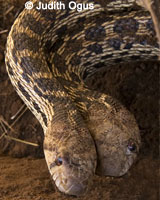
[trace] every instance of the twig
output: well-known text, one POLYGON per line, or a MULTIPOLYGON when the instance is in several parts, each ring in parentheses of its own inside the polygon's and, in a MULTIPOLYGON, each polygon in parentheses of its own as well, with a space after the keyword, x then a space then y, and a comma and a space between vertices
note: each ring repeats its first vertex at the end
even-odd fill
MULTIPOLYGON (((35 143, 30 142, 23 140, 12 137, 5 134, 4 133, 4 137, 15 141, 23 143, 34 146, 38 147, 39 145, 35 143)), ((0 138, 1 140, 1 136, 0 138)), ((2 133, 2 135, 3 135, 3 134, 2 133)))
POLYGON ((5 16, 14 9, 14 6, 12 6, 4 13, 4 17, 5 16))
MULTIPOLYGON (((6 122, 2 116, 0 116, 0 121, 1 127, 2 127, 4 131, 0 137, 0 140, 4 137, 8 139, 9 139, 19 142, 34 146, 38 147, 39 145, 35 143, 30 142, 23 140, 12 137, 8 135, 7 134, 7 130, 5 126, 4 127, 4 123, 12 132, 15 132, 13 128, 12 128, 22 115, 26 112, 27 108, 27 106, 23 111, 14 121, 14 122, 10 125, 6 122)), ((13 119, 20 113, 25 106, 26 105, 23 105, 14 116, 10 117, 13 119)))
POLYGON ((3 34, 9 31, 7 29, 5 30, 0 31, 0 34, 3 34))
POLYGON ((16 113, 16 114, 11 117, 12 120, 18 115, 25 106, 25 104, 23 104, 20 108, 16 113))

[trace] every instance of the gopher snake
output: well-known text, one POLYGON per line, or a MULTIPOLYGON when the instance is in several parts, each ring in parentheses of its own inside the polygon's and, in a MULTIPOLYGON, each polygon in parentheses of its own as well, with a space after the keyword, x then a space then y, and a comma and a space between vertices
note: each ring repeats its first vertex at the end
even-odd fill
MULTIPOLYGON (((12 27, 7 40, 6 63, 8 74, 17 92, 40 122, 43 128, 45 137, 44 142, 44 151, 47 164, 50 172, 55 183, 59 190, 65 193, 73 195, 79 195, 85 192, 95 171, 101 175, 120 176, 127 172, 134 161, 139 150, 140 142, 140 137, 138 128, 134 118, 121 104, 108 95, 93 91, 85 85, 85 80, 88 79, 100 70, 108 65, 114 65, 121 62, 129 62, 150 59, 158 59, 160 51, 155 34, 151 17, 149 13, 135 4, 135 0, 120 0, 96 1, 84 0, 83 4, 94 3, 94 9, 82 9, 81 13, 75 9, 71 10, 68 6, 69 0, 61 0, 67 7, 63 10, 49 10, 37 9, 39 1, 33 0, 34 8, 29 10, 25 9, 20 14, 12 27)), ((49 0, 41 0, 42 4, 49 3, 49 0)), ((80 0, 75 3, 82 3, 80 0)))

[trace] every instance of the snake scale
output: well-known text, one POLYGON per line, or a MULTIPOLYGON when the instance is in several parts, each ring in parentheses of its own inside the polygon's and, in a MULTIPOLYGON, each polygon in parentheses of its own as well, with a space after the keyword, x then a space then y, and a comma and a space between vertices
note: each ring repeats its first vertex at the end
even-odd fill
MULTIPOLYGON (((136 4, 135 0, 99 0, 95 1, 89 0, 84 0, 83 4, 94 4, 94 9, 83 9, 78 11, 67 6, 70 1, 66 0, 60 1, 66 5, 65 9, 38 9, 40 1, 44 6, 52 1, 46 0, 37 1, 33 0, 33 9, 25 9, 19 14, 12 27, 7 40, 6 53, 6 64, 8 73, 12 83, 17 92, 42 125, 44 132, 44 152, 49 171, 58 189, 64 193, 77 196, 85 193, 89 187, 94 174, 113 176, 121 176, 126 173, 136 159, 140 146, 140 137, 139 130, 133 115, 121 104, 110 96, 99 92, 87 86, 85 82, 91 78, 98 71, 110 65, 115 65, 119 63, 158 59, 160 51, 150 13, 136 4)), ((76 0, 75 3, 81 5, 82 1, 76 0)))

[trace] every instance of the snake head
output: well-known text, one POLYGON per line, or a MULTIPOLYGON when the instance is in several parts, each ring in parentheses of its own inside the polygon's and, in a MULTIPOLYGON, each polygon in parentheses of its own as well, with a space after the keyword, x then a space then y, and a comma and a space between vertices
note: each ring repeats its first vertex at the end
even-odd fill
POLYGON ((133 115, 117 101, 111 100, 107 96, 105 100, 106 104, 104 107, 104 104, 94 105, 90 107, 89 112, 90 116, 87 122, 88 125, 95 142, 97 153, 97 159, 98 159, 96 172, 98 175, 113 176, 121 176, 125 174, 136 160, 139 151, 141 140, 138 126, 133 115))
POLYGON ((58 189, 62 192, 71 195, 79 196, 85 194, 91 182, 93 176, 95 172, 97 159, 96 158, 96 152, 94 143, 87 129, 77 127, 77 130, 72 128, 72 129, 67 126, 63 125, 63 123, 55 123, 45 132, 44 147, 45 158, 51 175, 58 189))

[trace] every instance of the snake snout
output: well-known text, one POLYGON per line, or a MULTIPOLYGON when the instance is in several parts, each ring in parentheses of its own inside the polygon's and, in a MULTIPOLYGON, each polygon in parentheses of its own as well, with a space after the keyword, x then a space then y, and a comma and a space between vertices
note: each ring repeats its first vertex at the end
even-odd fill
POLYGON ((52 165, 51 163, 50 167, 52 176, 55 183, 58 189, 62 192, 70 195, 79 196, 85 194, 89 185, 91 179, 92 181, 92 173, 89 169, 89 171, 86 171, 82 168, 84 167, 88 167, 84 165, 84 166, 78 162, 71 160, 68 159, 70 158, 64 157, 62 155, 61 160, 59 156, 57 160, 56 158, 56 164, 52 165))
POLYGON ((60 179, 59 177, 55 182, 55 183, 57 187, 60 191, 70 195, 78 196, 83 195, 86 191, 88 186, 86 183, 86 185, 80 182, 81 181, 73 177, 69 177, 69 178, 61 180, 60 179))
POLYGON ((73 178, 71 178, 69 182, 67 193, 71 195, 79 196, 85 193, 86 191, 87 186, 86 186, 82 184, 77 180, 73 178))

